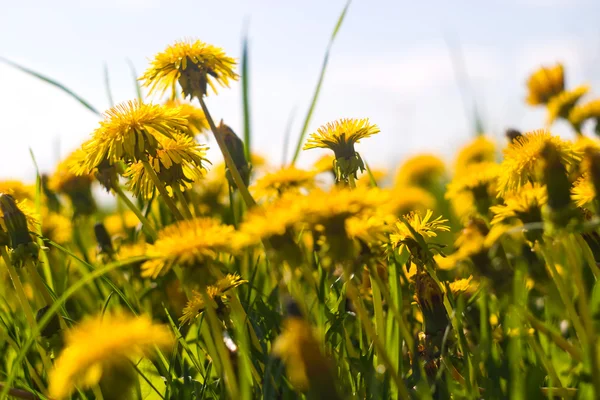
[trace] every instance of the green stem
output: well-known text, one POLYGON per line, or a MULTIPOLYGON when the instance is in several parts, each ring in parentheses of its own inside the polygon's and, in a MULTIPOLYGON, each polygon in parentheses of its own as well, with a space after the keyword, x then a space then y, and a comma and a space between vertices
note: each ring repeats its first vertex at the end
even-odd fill
POLYGON ((116 185, 113 189, 118 196, 127 206, 138 218, 142 224, 142 227, 145 232, 149 236, 153 239, 156 239, 158 235, 156 231, 152 226, 149 221, 144 215, 138 207, 128 198, 122 190, 120 186, 116 185))
POLYGON ((180 211, 177 207, 173 200, 170 196, 165 186, 156 173, 150 164, 147 160, 143 161, 142 162, 147 173, 155 185, 158 191, 162 197, 162 199, 173 214, 174 217, 178 220, 184 220, 184 218, 180 211))
POLYGON ((182 208, 183 208, 186 219, 193 219, 193 216, 190 210, 190 208, 187 201, 184 196, 178 184, 175 184, 175 185, 171 187, 175 195, 180 203, 182 208))
MULTIPOLYGON (((37 269, 32 260, 28 260, 26 264, 26 268, 36 288, 36 292, 40 294, 43 300, 45 306, 49 306, 53 304, 54 300, 51 295, 49 290, 44 283, 37 269)), ((61 329, 67 329, 67 325, 60 314, 58 316, 61 329)))
POLYGON ((376 328, 377 336, 385 343, 385 329, 381 291, 378 283, 372 275, 370 275, 371 286, 373 298, 373 305, 375 314, 376 328))
POLYGON ((600 368, 597 351, 596 334, 592 317, 592 313, 588 301, 588 295, 586 287, 583 281, 581 270, 581 266, 583 265, 575 251, 578 247, 573 235, 570 235, 566 238, 569 243, 563 243, 569 260, 571 264, 570 270, 573 271, 574 281, 579 293, 578 298, 579 311, 583 320, 583 324, 586 332, 588 352, 590 359, 593 382, 596 394, 596 398, 600 398, 600 368))
POLYGON ((348 186, 352 189, 356 188, 356 184, 355 179, 353 174, 349 174, 348 177, 348 186))
POLYGON ((542 252, 546 260, 546 264, 549 269, 553 280, 557 288, 562 301, 571 320, 575 329, 577 336, 582 343, 587 343, 587 335, 581 320, 570 297, 566 286, 562 278, 558 272, 553 260, 550 255, 550 252, 544 248, 542 252))
POLYGON ((211 304, 212 302, 205 289, 201 291, 205 305, 205 314, 207 314, 211 332, 218 355, 222 363, 224 371, 226 386, 232 399, 236 399, 240 398, 238 385, 235 373, 232 365, 230 356, 226 347, 222 339, 223 337, 222 327, 214 309, 211 304))
POLYGON ((199 97, 198 99, 207 120, 223 156, 227 167, 228 168, 237 187, 248 208, 256 207, 256 202, 252 197, 248 189, 244 183, 238 170, 221 134, 216 126, 202 97, 199 97))
POLYGON ((367 335, 374 345, 378 353, 378 356, 386 368, 397 387, 401 398, 406 399, 410 398, 409 394, 404 382, 400 377, 386 351, 385 347, 376 334, 372 326, 372 323, 364 306, 358 294, 358 290, 350 278, 349 274, 346 274, 346 291, 356 309, 356 313, 367 335))
POLYGON ((522 312, 523 312, 527 320, 535 330, 547 336, 553 343, 566 352, 570 354, 573 359, 582 362, 583 360, 583 355, 581 350, 562 337, 560 333, 554 331, 549 328, 541 321, 540 321, 527 310, 522 308, 522 312))

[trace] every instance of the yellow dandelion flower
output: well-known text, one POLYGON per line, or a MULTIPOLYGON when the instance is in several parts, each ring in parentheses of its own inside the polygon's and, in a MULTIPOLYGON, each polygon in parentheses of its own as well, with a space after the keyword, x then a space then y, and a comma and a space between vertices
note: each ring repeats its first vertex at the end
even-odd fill
POLYGON ((42 236, 60 244, 64 244, 71 240, 72 234, 72 221, 68 218, 61 214, 51 212, 44 208, 42 215, 42 236))
POLYGON ((405 187, 399 186, 394 186, 389 192, 389 201, 382 206, 385 212, 398 216, 404 215, 414 211, 421 212, 425 212, 429 209, 435 208, 436 204, 436 200, 434 196, 426 190, 420 187, 412 186, 405 187))
POLYGON ((22 200, 27 199, 32 201, 35 196, 35 188, 31 185, 27 185, 20 181, 16 180, 0 180, 0 193, 8 194, 12 196, 16 200, 22 200))
POLYGON ((291 191, 295 192, 301 189, 312 189, 315 185, 315 172, 306 170, 299 169, 293 166, 289 166, 265 175, 256 181, 256 182, 250 189, 257 198, 280 196, 284 193, 291 191))
POLYGON ((564 69, 562 64, 559 63, 552 67, 543 67, 533 73, 527 81, 528 93, 526 101, 531 105, 535 105, 546 104, 550 99, 563 91, 565 87, 564 78, 564 69))
POLYGON ((203 264, 216 259, 220 253, 236 253, 241 247, 247 243, 246 236, 236 232, 233 226, 221 224, 218 220, 210 218, 197 218, 191 220, 181 221, 166 227, 159 232, 157 241, 148 247, 147 256, 152 259, 142 264, 142 276, 155 278, 168 272, 174 264, 190 267, 196 264, 203 264))
POLYGON ((449 284, 450 291, 456 296, 462 293, 471 294, 477 290, 479 285, 478 282, 473 280, 473 276, 472 275, 467 278, 454 281, 449 284))
POLYGON ((291 228, 303 221, 303 214, 300 207, 297 207, 296 196, 285 196, 273 202, 265 204, 263 207, 256 207, 248 211, 243 222, 239 229, 250 237, 255 239, 257 244, 261 240, 270 238, 274 236, 282 236, 291 228))
POLYGON ((358 170, 364 171, 364 164, 358 152, 356 152, 354 145, 362 139, 376 134, 380 132, 379 127, 374 124, 370 124, 369 119, 342 119, 328 123, 320 127, 316 132, 311 134, 303 148, 304 150, 316 148, 327 148, 333 151, 335 156, 334 169, 338 181, 342 180, 347 181, 350 176, 356 178, 358 170))
POLYGON ((573 147, 576 152, 584 154, 588 151, 600 151, 600 140, 586 136, 578 135, 578 136, 573 144, 573 147))
MULTIPOLYGON (((329 366, 329 362, 321 352, 319 343, 316 338, 311 327, 307 322, 300 318, 293 317, 286 319, 283 323, 283 331, 276 340, 273 346, 273 354, 280 358, 286 366, 286 371, 291 383, 300 391, 306 391, 311 387, 311 383, 320 382, 324 380, 333 379, 329 366)), ((323 397, 326 398, 336 398, 335 394, 331 397, 323 397)), ((329 385, 331 385, 331 380, 328 381, 329 385)))
POLYGON ((575 203, 578 207, 584 207, 590 204, 595 200, 596 196, 595 189, 587 174, 579 178, 574 184, 571 190, 572 198, 575 203))
POLYGON ((553 135, 549 132, 544 130, 536 130, 538 131, 529 132, 513 140, 504 151, 504 159, 501 164, 501 172, 498 181, 498 186, 499 194, 502 195, 508 191, 514 190, 518 189, 529 182, 534 182, 540 179, 543 171, 543 162, 542 151, 548 143, 553 145, 556 149, 563 163, 569 168, 574 164, 581 160, 581 154, 577 152, 571 143, 563 140, 559 137, 553 135))
POLYGON ((133 317, 122 314, 106 314, 85 321, 65 333, 65 346, 56 361, 49 377, 49 391, 52 398, 61 399, 69 397, 76 387, 85 388, 90 387, 98 383, 103 375, 115 366, 120 364, 129 359, 151 354, 155 346, 166 347, 172 345, 172 336, 170 331, 166 326, 154 324, 150 318, 146 316, 133 317))
POLYGON ((371 168, 370 175, 367 171, 362 173, 356 183, 357 185, 362 186, 368 186, 366 187, 372 186, 371 174, 377 186, 380 186, 388 174, 387 170, 383 168, 371 168))
POLYGON ((345 223, 346 231, 348 235, 351 239, 357 239, 368 244, 381 244, 387 241, 387 235, 392 231, 395 218, 391 216, 371 215, 364 215, 362 216, 348 218, 345 223))
MULTIPOLYGON (((211 306, 217 308, 227 301, 227 292, 232 289, 248 282, 242 279, 238 274, 229 274, 220 279, 214 284, 206 287, 207 296, 212 302, 211 306)), ((196 291, 192 291, 192 296, 183 311, 180 321, 183 324, 190 323, 205 310, 206 306, 204 299, 201 293, 196 291)))
POLYGON ((548 125, 552 124, 556 119, 561 118, 567 119, 569 116, 571 111, 575 105, 589 90, 589 86, 580 86, 573 90, 569 91, 564 91, 552 98, 550 100, 547 104, 548 115, 547 120, 548 125))
MULTIPOLYGON (((448 221, 440 216, 432 220, 433 210, 427 210, 424 216, 417 212, 412 212, 404 216, 404 217, 413 229, 425 239, 437 237, 437 232, 449 232, 450 230, 449 226, 445 225, 448 221)), ((393 247, 402 249, 407 239, 417 240, 406 225, 402 221, 397 221, 395 227, 395 231, 390 236, 390 240, 393 247)))
POLYGON ((446 171, 445 163, 438 157, 432 154, 419 154, 408 159, 401 165, 396 174, 396 185, 401 186, 411 186, 428 187, 440 180, 446 171))
POLYGON ((478 213, 485 216, 496 197, 496 193, 497 187, 496 183, 500 173, 500 165, 492 162, 486 162, 464 171, 460 174, 456 175, 453 179, 447 186, 447 190, 444 197, 449 200, 453 206, 462 203, 463 207, 466 206, 467 210, 463 211, 457 207, 454 208, 464 213, 461 217, 478 213))
POLYGON ((149 155, 154 157, 159 146, 159 140, 163 137, 172 137, 175 132, 185 131, 187 124, 186 116, 181 108, 147 104, 135 100, 119 104, 106 112, 104 121, 100 122, 100 127, 95 130, 90 141, 86 142, 82 148, 86 155, 81 164, 81 168, 88 173, 92 173, 97 166, 104 162, 111 164, 121 161, 144 161, 149 155))
POLYGON ((53 175, 49 179, 48 184, 48 188, 53 191, 59 193, 71 193, 88 190, 93 180, 93 176, 88 174, 77 175, 72 170, 72 165, 80 163, 86 155, 79 149, 73 152, 58 164, 53 175))
POLYGON ((598 132, 600 128, 599 120, 600 122, 600 99, 596 99, 581 105, 575 105, 569 113, 568 118, 569 121, 579 133, 583 124, 588 120, 592 119, 596 120, 596 132, 598 132))
POLYGON ((326 154, 322 156, 313 164, 312 169, 316 171, 318 173, 330 172, 334 173, 334 168, 335 156, 334 156, 330 154, 326 154))
MULTIPOLYGON (((168 187, 178 186, 182 191, 191 187, 191 183, 195 182, 205 176, 206 170, 204 165, 208 163, 206 156, 207 147, 196 142, 193 138, 176 132, 171 138, 165 137, 159 139, 160 148, 156 149, 156 157, 149 157, 149 162, 161 181, 168 187)), ((154 182, 148 174, 141 162, 131 163, 123 176, 130 178, 129 185, 130 190, 137 196, 147 198, 151 197, 155 187, 154 182)))
POLYGON ((121 213, 116 213, 106 216, 103 221, 105 227, 108 232, 111 236, 121 233, 125 232, 126 230, 133 229, 139 224, 139 220, 137 216, 132 211, 128 210, 121 213))
POLYGON ((476 195, 480 193, 485 196, 495 196, 495 184, 500 173, 500 165, 492 162, 485 162, 487 163, 482 163, 460 175, 455 176, 453 180, 447 185, 447 190, 445 196, 448 200, 449 199, 463 192, 470 192, 476 194, 476 195))
POLYGON ((455 173, 457 175, 470 170, 471 165, 482 163, 492 163, 496 161, 496 144, 490 139, 485 136, 479 136, 460 149, 455 162, 455 173))
POLYGON ((149 67, 140 79, 145 87, 149 88, 151 93, 163 94, 170 90, 172 99, 176 97, 176 84, 179 83, 184 97, 201 97, 207 94, 207 85, 211 87, 213 92, 217 94, 217 85, 228 87, 231 80, 238 80, 238 75, 233 71, 237 61, 226 55, 222 49, 203 42, 199 40, 185 40, 176 42, 168 47, 162 52, 156 54, 149 67))
POLYGON ((140 257, 146 255, 147 251, 147 244, 142 242, 140 243, 127 244, 119 246, 118 253, 119 259, 124 260, 136 257, 140 257))
POLYGON ((527 184, 518 191, 508 193, 504 198, 504 204, 490 207, 490 211, 494 214, 492 221, 492 225, 511 219, 515 218, 520 220, 524 223, 533 222, 538 222, 542 221, 541 208, 546 205, 548 200, 546 187, 539 184, 527 184))
POLYGON ((208 132, 210 129, 208 122, 204 113, 202 109, 194 106, 191 104, 183 102, 177 99, 172 100, 168 100, 165 104, 170 107, 178 107, 182 109, 183 114, 187 115, 187 127, 183 132, 191 136, 195 136, 199 134, 208 132))
POLYGON ((388 197, 389 193, 377 188, 371 188, 359 187, 353 190, 336 187, 328 192, 317 190, 313 191, 306 196, 298 196, 296 199, 296 205, 304 216, 304 220, 312 224, 326 225, 331 221, 342 222, 347 218, 354 215, 358 215, 367 211, 373 212, 379 207, 389 201, 388 197))

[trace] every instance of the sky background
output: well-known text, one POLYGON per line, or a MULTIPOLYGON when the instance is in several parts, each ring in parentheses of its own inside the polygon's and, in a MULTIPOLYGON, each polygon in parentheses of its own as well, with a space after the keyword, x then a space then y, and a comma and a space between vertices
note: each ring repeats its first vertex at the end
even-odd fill
MULTIPOLYGON (((568 87, 587 82, 592 85, 592 96, 600 91, 600 1, 589 0, 413 1, 354 0, 332 50, 325 81, 309 131, 329 121, 344 117, 369 117, 382 131, 356 147, 371 165, 392 168, 408 155, 427 150, 451 160, 453 152, 473 136, 473 123, 468 119, 452 65, 448 42, 461 45, 472 92, 488 133, 502 141, 503 130, 511 126, 525 131, 543 127, 545 111, 524 105, 526 75, 541 65, 564 62, 568 87)), ((329 38, 345 0, 266 1, 180 1, 144 0, 62 1, 0 0, 0 55, 60 81, 101 110, 109 107, 103 75, 104 65, 109 69, 111 92, 116 103, 136 97, 128 59, 141 75, 151 57, 179 38, 196 38, 224 48, 228 54, 239 59, 245 23, 250 37, 250 78, 252 107, 253 148, 278 164, 282 157, 284 134, 290 115, 294 115, 291 143, 295 144, 315 86, 329 38)), ((98 124, 97 117, 61 91, 0 62, 0 178, 34 179, 34 167, 28 152, 31 146, 41 170, 51 172, 55 163, 85 140, 98 124)), ((242 135, 241 86, 237 83, 206 100, 215 120, 222 119, 242 135)), ((322 153, 319 149, 301 153, 300 165, 307 165, 322 153)), ((569 136, 568 127, 556 124, 553 131, 569 136)), ((218 153, 210 152, 213 161, 217 161, 218 153)))

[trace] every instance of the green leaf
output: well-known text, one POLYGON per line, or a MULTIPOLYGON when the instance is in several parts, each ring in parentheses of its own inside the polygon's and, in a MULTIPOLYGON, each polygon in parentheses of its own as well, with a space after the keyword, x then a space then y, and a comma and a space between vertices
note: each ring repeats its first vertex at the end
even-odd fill
POLYGON ((56 87, 72 97, 89 110, 99 116, 102 114, 88 102, 68 88, 53 79, 22 66, 14 62, 0 56, 0 61, 1 61, 11 66, 37 78, 51 85, 56 87))
POLYGON ((323 83, 331 49, 340 28, 346 15, 348 9, 351 3, 351 0, 349 0, 343 9, 338 19, 328 44, 321 69, 319 77, 312 99, 311 103, 303 124, 291 164, 294 165, 299 155, 309 125, 319 96, 322 84, 323 83))
POLYGON ((247 160, 251 163, 251 126, 250 109, 249 86, 249 67, 248 44, 248 34, 246 29, 244 34, 242 46, 241 74, 243 109, 244 127, 244 135, 245 155, 247 160))
POLYGON ((142 91, 141 92, 141 87, 138 80, 138 76, 134 65, 130 59, 126 59, 129 66, 131 73, 133 77, 136 94, 138 100, 141 101, 143 100, 142 91))
POLYGON ((106 92, 109 104, 110 107, 114 107, 114 103, 111 91, 110 84, 110 80, 108 68, 107 64, 104 64, 104 80, 106 92))

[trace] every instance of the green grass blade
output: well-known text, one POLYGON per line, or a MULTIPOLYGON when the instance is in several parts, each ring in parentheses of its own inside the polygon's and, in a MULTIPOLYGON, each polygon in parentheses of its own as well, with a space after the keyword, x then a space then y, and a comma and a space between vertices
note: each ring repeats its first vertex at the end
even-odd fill
POLYGON ((141 87, 138 80, 138 76, 133 63, 130 59, 126 59, 133 77, 136 94, 138 100, 141 101, 143 100, 142 91, 141 92, 141 87))
POLYGON ((5 58, 0 57, 0 61, 1 61, 19 70, 35 77, 61 90, 76 100, 85 107, 92 112, 100 116, 102 114, 88 102, 78 95, 71 90, 60 83, 46 76, 29 69, 18 64, 5 58))
POLYGON ((250 109, 249 86, 249 67, 248 44, 248 34, 246 29, 244 34, 242 46, 241 73, 242 94, 244 126, 244 135, 245 155, 247 160, 251 162, 251 124, 250 109))
POLYGON ((110 86, 110 80, 108 68, 107 64, 105 62, 104 67, 104 82, 107 96, 110 108, 114 106, 114 103, 112 94, 110 86))
MULTIPOLYGON (((38 164, 32 149, 29 148, 30 155, 33 162, 36 173, 35 196, 35 207, 37 215, 41 215, 42 190, 41 185, 41 178, 38 164)), ((44 252, 40 252, 40 258, 42 263, 42 267, 46 284, 54 291, 54 285, 51 268, 49 263, 47 254, 44 252)), ((41 217, 37 228, 37 232, 38 236, 37 241, 38 245, 43 246, 44 243, 41 237, 43 221, 41 217)))
POLYGON ((484 125, 475 100, 473 91, 470 85, 464 54, 458 40, 452 41, 448 35, 446 35, 446 41, 449 51, 453 69, 458 87, 459 88, 464 107, 467 120, 469 120, 473 123, 474 133, 478 136, 484 134, 484 125), (469 102, 469 98, 471 98, 471 102, 469 102))
POLYGON ((282 168, 287 164, 287 157, 290 137, 291 137, 292 128, 294 120, 296 113, 296 107, 294 107, 289 114, 284 133, 284 138, 282 156, 282 168))
POLYGON ((328 44, 321 69, 319 77, 312 99, 310 106, 304 121, 291 163, 293 166, 295 163, 299 155, 309 125, 319 96, 322 84, 324 80, 325 74, 327 68, 330 52, 333 44, 345 17, 348 9, 351 3, 351 0, 349 0, 344 7, 338 19, 328 44))
POLYGON ((136 257, 125 261, 114 262, 106 265, 102 268, 94 270, 75 282, 69 287, 65 291, 48 309, 38 323, 36 327, 32 328, 30 335, 24 342, 19 352, 13 362, 13 366, 4 383, 4 387, 0 393, 0 398, 6 398, 9 389, 14 381, 19 370, 16 366, 22 364, 27 353, 41 332, 48 324, 52 318, 65 303, 72 296, 78 291, 93 281, 103 276, 113 270, 144 260, 144 257, 136 257))

